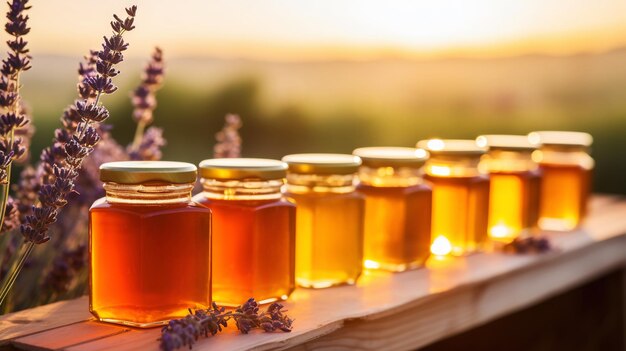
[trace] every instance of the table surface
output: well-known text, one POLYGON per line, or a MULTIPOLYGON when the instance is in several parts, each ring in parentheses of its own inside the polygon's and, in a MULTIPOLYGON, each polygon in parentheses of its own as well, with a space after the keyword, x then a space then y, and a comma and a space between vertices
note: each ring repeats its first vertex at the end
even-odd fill
MULTIPOLYGON (((546 254, 517 255, 494 252, 476 254, 461 258, 430 258, 425 268, 401 273, 366 272, 356 285, 317 290, 297 289, 285 304, 295 321, 292 333, 273 333, 253 332, 247 335, 240 334, 232 327, 214 337, 202 338, 193 346, 193 350, 258 350, 343 348, 401 350, 418 348, 485 323, 537 303, 545 299, 582 284, 614 269, 626 267, 626 200, 620 196, 594 196, 590 208, 590 214, 580 230, 567 233, 547 233, 556 249, 546 254)), ((0 316, 0 344, 10 344, 19 349, 32 350, 159 350, 160 328, 143 330, 97 322, 88 311, 88 298, 83 297, 0 316)))

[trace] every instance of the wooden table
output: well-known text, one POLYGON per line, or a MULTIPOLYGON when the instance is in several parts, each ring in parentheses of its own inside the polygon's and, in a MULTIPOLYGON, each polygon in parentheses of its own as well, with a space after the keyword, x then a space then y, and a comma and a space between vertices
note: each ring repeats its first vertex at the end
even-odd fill
MULTIPOLYGON (((233 327, 217 336, 199 340, 193 350, 256 350, 337 348, 401 350, 418 348, 535 304, 550 297, 578 286, 614 269, 626 267, 626 199, 615 196, 597 196, 592 200, 590 216, 581 230, 569 233, 548 233, 558 250, 540 255, 514 255, 499 253, 476 254, 465 258, 430 258, 426 268, 397 274, 367 271, 357 285, 320 290, 298 289, 286 304, 290 315, 295 318, 295 327, 292 333, 253 333, 241 336, 233 327)), ((96 322, 88 312, 88 299, 84 297, 6 315, 0 318, 0 343, 27 350, 158 350, 159 329, 141 330, 96 322)))

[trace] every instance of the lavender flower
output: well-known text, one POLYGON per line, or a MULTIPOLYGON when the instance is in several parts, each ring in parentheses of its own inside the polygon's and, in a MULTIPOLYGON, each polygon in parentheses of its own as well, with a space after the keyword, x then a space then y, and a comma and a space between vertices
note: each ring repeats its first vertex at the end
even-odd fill
POLYGON ((43 286, 50 289, 53 294, 59 295, 66 292, 76 272, 81 270, 86 266, 88 259, 88 254, 87 245, 82 244, 73 249, 65 249, 60 256, 55 259, 43 282, 43 286))
POLYGON ((161 88, 164 72, 164 68, 162 50, 158 47, 156 47, 150 62, 146 66, 141 84, 134 90, 131 101, 134 107, 133 117, 137 123, 148 125, 152 123, 153 119, 153 112, 156 107, 156 103, 155 92, 161 88))
POLYGON ((162 157, 162 153, 161 148, 167 144, 166 140, 163 137, 163 129, 156 127, 149 127, 145 132, 138 147, 135 149, 129 148, 129 158, 132 160, 147 160, 145 161, 160 160, 162 157))
MULTIPOLYGON (((28 53, 27 44, 23 37, 29 33, 30 29, 27 24, 29 17, 23 13, 31 7, 27 5, 29 0, 14 0, 8 3, 9 8, 5 30, 12 38, 6 42, 10 50, 2 62, 0 82, 0 106, 5 111, 0 116, 0 132, 3 142, 3 147, 0 151, 0 184, 4 184, 4 189, 2 201, 4 207, 8 197, 8 179, 10 175, 10 166, 13 160, 23 157, 26 153, 22 138, 15 138, 16 131, 25 127, 29 122, 27 115, 22 112, 19 90, 20 86, 20 73, 31 69, 30 61, 31 57, 28 53)), ((0 214, 0 224, 3 219, 0 214)))
POLYGON ((31 141, 36 129, 32 122, 31 112, 29 107, 22 98, 20 101, 20 107, 19 114, 25 117, 25 119, 27 122, 23 127, 15 129, 14 133, 16 138, 21 140, 21 147, 25 149, 25 151, 22 156, 18 157, 13 161, 23 164, 29 161, 30 155, 30 149, 31 141))
POLYGON ((19 182, 12 187, 16 196, 15 200, 19 216, 20 223, 24 222, 27 215, 32 214, 32 206, 36 203, 39 187, 39 183, 36 171, 33 167, 27 166, 21 171, 19 182))
POLYGON ((24 114, 19 92, 21 72, 31 69, 29 51, 26 47, 27 43, 23 38, 30 30, 27 24, 29 17, 23 13, 31 7, 27 6, 28 0, 14 0, 8 3, 9 7, 6 18, 5 30, 12 38, 6 42, 10 49, 0 68, 0 106, 4 112, 0 116, 0 230, 6 230, 15 226, 15 221, 18 217, 16 206, 9 198, 9 184, 11 173, 11 165, 13 161, 22 159, 27 155, 26 148, 27 142, 23 142, 23 137, 16 137, 16 135, 29 135, 28 131, 22 132, 29 122, 28 116, 24 114), (7 219, 13 223, 4 224, 7 215, 14 217, 7 219))
MULTIPOLYGON (((77 179, 75 183, 76 185, 75 189, 79 194, 75 200, 75 206, 90 206, 96 200, 104 195, 104 191, 99 176, 99 169, 100 165, 107 162, 116 161, 128 160, 128 156, 122 146, 107 132, 101 131, 102 135, 101 139, 96 146, 92 153, 84 160, 77 179)), ((75 221, 71 217, 66 219, 64 213, 59 217, 59 221, 75 221)))
POLYGON ((211 308, 204 310, 190 311, 186 317, 170 321, 162 330, 160 341, 160 348, 164 351, 171 351, 184 346, 191 348, 201 336, 208 337, 209 334, 214 335, 221 331, 228 326, 228 321, 234 319, 238 329, 245 334, 256 328, 262 329, 266 332, 282 331, 291 332, 293 320, 284 315, 283 305, 276 303, 271 304, 265 312, 259 314, 259 306, 255 299, 251 298, 234 311, 228 311, 223 307, 218 307, 214 302, 211 308))
POLYGON ((127 31, 134 29, 134 19, 137 7, 133 6, 126 9, 128 17, 122 21, 116 14, 111 24, 113 35, 105 39, 95 61, 96 73, 89 73, 89 66, 83 73, 82 90, 79 84, 79 93, 81 98, 74 103, 76 116, 80 117, 72 134, 68 129, 57 130, 53 146, 43 151, 41 160, 44 165, 42 168, 46 173, 43 179, 44 183, 39 190, 39 199, 41 204, 33 207, 32 214, 27 216, 20 230, 26 241, 38 244, 44 243, 50 239, 48 233, 50 225, 56 221, 58 213, 67 203, 68 195, 75 193, 75 183, 78 173, 83 161, 92 151, 101 138, 97 131, 96 126, 108 118, 109 114, 108 110, 100 104, 100 97, 114 92, 118 89, 113 83, 112 78, 118 75, 115 65, 123 61, 123 53, 128 46, 123 39, 123 34, 127 31))
POLYGON ((136 160, 159 160, 161 156, 160 148, 165 145, 165 141, 162 137, 162 129, 149 130, 144 132, 146 127, 153 122, 154 118, 153 114, 156 107, 156 99, 155 94, 157 90, 161 88, 164 74, 164 67, 162 51, 160 48, 156 47, 150 61, 145 68, 141 84, 134 90, 131 100, 134 107, 133 117, 137 124, 135 135, 133 142, 127 147, 127 151, 131 159, 136 160))
POLYGON ((225 124, 222 130, 216 134, 217 143, 214 147, 214 158, 235 158, 241 156, 241 138, 238 132, 242 125, 241 118, 235 114, 228 114, 225 118, 225 124))
POLYGON ((544 237, 538 237, 531 236, 527 237, 519 237, 515 238, 512 242, 508 243, 503 247, 503 251, 509 253, 521 254, 534 253, 543 253, 552 250, 552 246, 548 238, 544 237))
POLYGON ((5 210, 4 219, 0 232, 4 233, 12 230, 20 226, 20 217, 17 204, 11 197, 8 197, 6 206, 5 210))
POLYGON ((292 329, 293 320, 283 313, 287 311, 283 311, 284 306, 278 303, 272 303, 268 308, 267 312, 261 316, 260 321, 260 327, 267 332, 273 332, 279 330, 286 332, 290 332, 292 329))

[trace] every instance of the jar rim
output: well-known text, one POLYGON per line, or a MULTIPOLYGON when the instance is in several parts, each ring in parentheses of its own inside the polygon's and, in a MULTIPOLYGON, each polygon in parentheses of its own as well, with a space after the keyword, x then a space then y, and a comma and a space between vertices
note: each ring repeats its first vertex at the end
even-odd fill
POLYGON ((438 139, 430 139, 422 140, 417 143, 417 148, 422 148, 429 152, 432 155, 448 155, 471 156, 480 156, 486 152, 486 148, 477 145, 475 140, 469 139, 438 139))
POLYGON ((206 179, 227 180, 244 180, 248 179, 269 180, 273 180, 285 178, 287 168, 287 164, 278 160, 261 158, 215 158, 201 161, 199 165, 201 177, 206 179))
POLYGON ((170 183, 177 184, 192 183, 196 181, 197 175, 197 170, 196 166, 190 163, 171 161, 116 161, 102 164, 99 168, 100 178, 101 182, 108 182, 131 185, 149 183, 170 183))
POLYGON ((357 156, 348 154, 322 153, 302 153, 286 155, 281 160, 287 164, 289 173, 308 174, 336 174, 340 175, 356 173, 359 167, 362 163, 361 158, 357 156))
POLYGON ((593 142, 593 138, 591 134, 585 132, 565 131, 536 131, 528 134, 530 142, 538 146, 548 145, 549 146, 561 146, 568 147, 566 146, 581 147, 590 147, 593 142))
POLYGON ((381 146, 379 147, 366 147, 358 148, 353 151, 353 154, 360 157, 364 166, 373 167, 405 167, 418 168, 422 166, 429 157, 429 153, 425 150, 420 148, 400 147, 381 146))
POLYGON ((490 150, 498 150, 521 151, 532 151, 537 149, 537 145, 530 142, 528 135, 516 135, 494 134, 488 135, 481 135, 476 138, 476 142, 478 146, 487 148, 490 150))

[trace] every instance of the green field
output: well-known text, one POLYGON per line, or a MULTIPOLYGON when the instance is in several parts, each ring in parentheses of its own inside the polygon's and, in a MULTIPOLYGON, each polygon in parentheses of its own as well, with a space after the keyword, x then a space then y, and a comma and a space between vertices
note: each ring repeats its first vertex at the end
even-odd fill
MULTIPOLYGON (((211 156, 215 133, 220 129, 225 113, 239 113, 245 122, 242 131, 244 156, 278 157, 291 152, 349 152, 356 147, 370 145, 412 145, 420 139, 430 137, 472 138, 481 133, 526 133, 533 130, 554 129, 589 131, 595 138, 593 153, 597 161, 595 189, 602 192, 626 193, 626 49, 600 54, 582 54, 568 57, 530 56, 496 59, 395 60, 366 62, 302 62, 298 63, 179 58, 169 61, 165 86, 158 94, 159 103, 155 124, 164 128, 169 143, 165 151, 165 158, 195 162, 211 156)), ((36 57, 33 70, 24 76, 24 94, 35 112, 37 131, 34 147, 36 152, 49 142, 62 110, 74 97, 76 59, 61 57, 36 57)), ((143 60, 133 59, 121 65, 120 91, 105 101, 111 111, 115 137, 122 143, 130 142, 134 128, 130 115, 129 92, 138 81, 143 60)))

